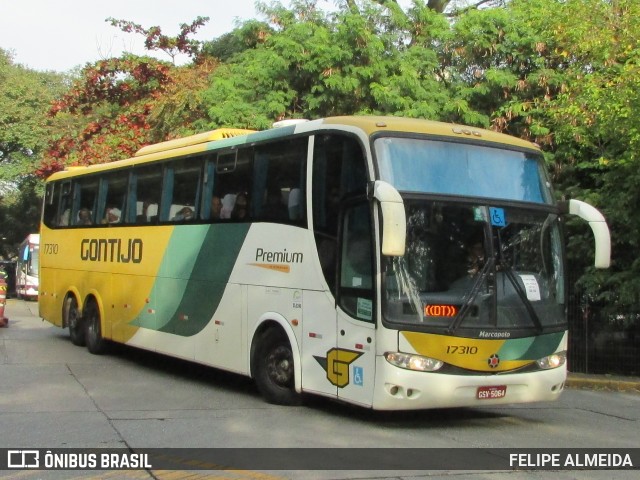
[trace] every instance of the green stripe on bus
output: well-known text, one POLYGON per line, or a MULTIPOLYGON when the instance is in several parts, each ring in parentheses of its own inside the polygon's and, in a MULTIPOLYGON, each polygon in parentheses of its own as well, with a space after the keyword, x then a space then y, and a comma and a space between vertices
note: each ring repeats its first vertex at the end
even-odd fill
POLYGON ((219 304, 249 229, 250 224, 220 224, 207 226, 176 227, 168 246, 154 286, 154 313, 142 312, 131 324, 142 327, 183 336, 192 336, 201 331, 211 320, 219 304))
POLYGON ((535 337, 530 337, 518 339, 510 339, 505 341, 498 353, 501 359, 507 360, 535 360, 551 354, 555 352, 563 337, 564 332, 557 332, 559 333, 548 334, 535 337))

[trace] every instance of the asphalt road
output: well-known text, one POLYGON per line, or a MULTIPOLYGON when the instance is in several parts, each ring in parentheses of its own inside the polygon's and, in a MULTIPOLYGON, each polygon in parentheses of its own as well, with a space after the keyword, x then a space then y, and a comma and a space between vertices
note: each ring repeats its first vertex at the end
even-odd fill
MULTIPOLYGON (((69 342, 68 332, 38 319, 36 303, 9 300, 5 314, 11 319, 8 327, 0 329, 0 449, 122 448, 136 450, 150 448, 236 448, 254 455, 252 448, 308 449, 361 448, 427 448, 445 457, 454 448, 465 454, 475 449, 571 448, 620 450, 633 448, 640 452, 640 395, 636 392, 578 388, 566 390, 559 402, 477 409, 453 409, 419 412, 377 413, 318 398, 308 400, 303 407, 270 406, 261 399, 250 379, 146 352, 118 346, 107 356, 95 356, 69 342)), ((259 471, 255 469, 208 471, 177 467, 171 470, 50 471, 36 470, 0 471, 0 478, 32 479, 92 478, 223 479, 412 479, 433 478, 474 479, 587 478, 602 479, 638 477, 637 464, 634 471, 582 470, 547 471, 389 470, 333 470, 332 458, 326 458, 327 469, 259 471)))

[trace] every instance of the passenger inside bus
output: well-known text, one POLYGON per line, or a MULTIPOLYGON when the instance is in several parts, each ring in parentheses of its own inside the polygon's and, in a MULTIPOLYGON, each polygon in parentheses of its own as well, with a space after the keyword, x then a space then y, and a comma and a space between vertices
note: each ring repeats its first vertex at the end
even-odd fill
POLYGON ((102 224, 112 224, 119 223, 121 218, 121 210, 116 207, 109 207, 105 210, 105 214, 102 224))
POLYGON ((231 218, 235 203, 236 195, 230 193, 223 196, 221 202, 221 206, 220 219, 229 219, 231 218))
POLYGON ((136 223, 156 223, 158 218, 158 207, 157 203, 153 203, 148 200, 144 200, 143 202, 138 202, 138 213, 136 217, 136 223))
POLYGON ((222 206, 222 202, 219 196, 215 195, 213 195, 211 201, 211 211, 210 218, 213 220, 217 220, 221 218, 222 206))
POLYGON ((244 220, 248 219, 249 215, 249 202, 247 193, 241 192, 236 195, 235 203, 232 211, 231 218, 235 220, 244 220))
POLYGON ((92 223, 91 212, 88 208, 83 208, 79 210, 78 215, 78 225, 91 225, 92 223))
POLYGON ((185 206, 179 210, 172 218, 171 221, 190 221, 194 219, 194 212, 191 207, 185 206))

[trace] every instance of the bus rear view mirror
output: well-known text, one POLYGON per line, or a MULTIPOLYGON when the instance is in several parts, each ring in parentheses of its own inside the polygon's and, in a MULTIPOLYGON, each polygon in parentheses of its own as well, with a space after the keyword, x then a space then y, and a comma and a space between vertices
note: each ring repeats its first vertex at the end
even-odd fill
POLYGON ((610 266, 611 243, 610 238, 610 233, 604 216, 594 207, 582 201, 572 199, 567 202, 562 202, 560 205, 561 212, 577 216, 588 222, 593 232, 595 240, 595 267, 603 269, 610 266))
POLYGON ((403 201, 399 193, 393 186, 386 182, 382 181, 376 181, 374 185, 374 197, 380 204, 382 215, 382 254, 386 256, 403 256, 405 252, 406 232, 406 216, 403 201))

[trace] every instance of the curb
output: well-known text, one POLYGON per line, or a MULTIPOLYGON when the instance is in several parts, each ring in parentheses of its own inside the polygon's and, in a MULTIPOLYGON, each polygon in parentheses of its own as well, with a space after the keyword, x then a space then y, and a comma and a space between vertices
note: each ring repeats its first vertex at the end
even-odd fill
POLYGON ((601 390, 624 392, 631 392, 640 393, 640 378, 630 377, 619 377, 604 375, 592 376, 581 374, 569 373, 565 384, 567 388, 601 390))

